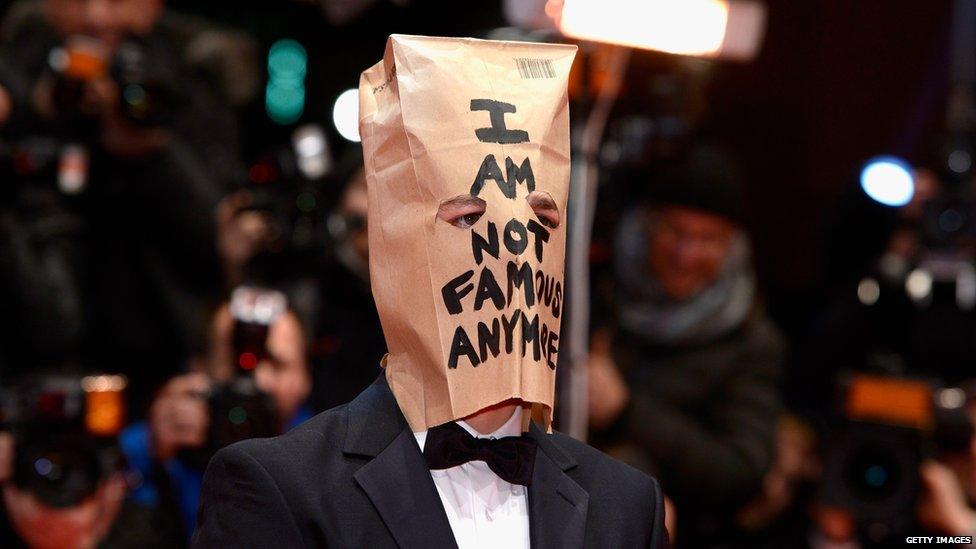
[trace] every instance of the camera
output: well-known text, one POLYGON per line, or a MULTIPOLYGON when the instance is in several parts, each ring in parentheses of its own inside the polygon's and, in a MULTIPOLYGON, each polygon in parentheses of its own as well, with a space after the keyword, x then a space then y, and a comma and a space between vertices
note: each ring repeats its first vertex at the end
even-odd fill
POLYGON ((46 505, 57 508, 75 506, 93 494, 103 479, 123 468, 124 460, 115 440, 125 423, 125 392, 127 381, 125 377, 116 375, 69 376, 57 375, 31 378, 2 396, 4 426, 14 435, 15 453, 13 481, 18 488, 29 492, 46 505))
POLYGON ((277 434, 279 421, 276 405, 272 397, 260 390, 254 377, 254 370, 261 361, 268 358, 267 341, 271 325, 286 311, 287 301, 284 294, 274 290, 245 286, 240 286, 233 291, 229 307, 234 321, 233 337, 234 377, 215 391, 211 398, 211 439, 220 447, 248 438, 273 436, 277 434))
POLYGON ((142 127, 157 127, 169 122, 174 112, 175 90, 160 69, 161 63, 152 58, 150 49, 144 41, 131 37, 123 41, 111 57, 99 41, 85 36, 71 36, 65 40, 64 44, 52 50, 49 56, 49 66, 55 76, 52 92, 52 103, 60 123, 69 135, 76 138, 87 138, 95 129, 95 121, 83 111, 82 106, 87 82, 107 76, 113 79, 119 88, 119 111, 131 124, 142 127))
POLYGON ((268 225, 269 241, 267 248, 252 259, 247 269, 251 279, 270 284, 281 282, 291 276, 308 271, 309 267, 318 265, 330 248, 330 238, 327 199, 322 189, 323 180, 332 169, 332 158, 324 132, 320 126, 309 124, 296 129, 292 136, 291 144, 259 158, 248 170, 248 180, 244 187, 251 195, 251 204, 245 209, 260 213, 268 225))
POLYGON ((226 446, 242 440, 259 437, 277 436, 280 423, 275 402, 272 396, 261 390, 255 380, 254 371, 260 362, 268 358, 267 341, 270 326, 286 311, 287 301, 284 295, 278 291, 241 285, 233 291, 230 303, 230 311, 234 321, 233 336, 233 377, 226 382, 215 386, 205 397, 208 403, 210 425, 207 440, 202 448, 183 450, 181 458, 203 468, 216 451, 226 446))
POLYGON ((847 509, 855 517, 859 538, 869 544, 884 544, 918 531, 914 521, 916 500, 921 488, 919 469, 923 458, 942 452, 959 452, 969 447, 974 430, 965 412, 966 392, 958 387, 939 387, 935 382, 919 379, 865 375, 855 375, 846 380, 842 402, 844 426, 829 445, 825 459, 824 482, 821 499, 825 505, 847 509))

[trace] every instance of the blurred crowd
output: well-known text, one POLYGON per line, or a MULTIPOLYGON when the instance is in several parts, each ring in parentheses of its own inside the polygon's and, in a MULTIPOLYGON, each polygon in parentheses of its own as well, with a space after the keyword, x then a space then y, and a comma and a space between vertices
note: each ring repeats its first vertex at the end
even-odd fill
MULTIPOLYGON (((24 0, 6 8, 0 28, 0 477, 0 545, 7 547, 181 547, 193 532, 203 470, 216 449, 243 438, 281 434, 317 413, 349 401, 379 375, 385 343, 369 289, 365 178, 357 145, 334 150, 317 126, 301 126, 270 154, 247 151, 243 114, 261 86, 257 42, 247 33, 169 9, 160 0, 24 0)), ((816 323, 798 337, 787 338, 770 318, 757 276, 746 200, 749 181, 730 145, 691 130, 664 149, 639 149, 636 163, 611 162, 602 173, 590 261, 592 271, 589 357, 586 363, 589 443, 660 479, 668 500, 668 526, 677 547, 873 547, 912 535, 976 535, 976 391, 967 369, 976 356, 972 308, 976 305, 975 226, 945 218, 975 212, 968 181, 947 177, 938 161, 914 171, 915 197, 905 206, 884 211, 879 251, 864 254, 863 267, 823 294, 816 323)), ((848 223, 874 222, 863 204, 845 215, 848 223)), ((841 228, 828 247, 850 235, 841 228)))

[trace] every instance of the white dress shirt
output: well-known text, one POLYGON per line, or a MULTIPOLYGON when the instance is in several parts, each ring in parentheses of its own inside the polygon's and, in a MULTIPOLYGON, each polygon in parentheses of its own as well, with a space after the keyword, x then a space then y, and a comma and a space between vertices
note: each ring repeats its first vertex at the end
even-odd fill
MULTIPOLYGON (((485 548, 530 548, 527 487, 520 485, 514 485, 502 479, 489 469, 485 462, 479 460, 446 469, 430 471, 446 513, 456 541, 460 549, 485 548)), ((479 433, 462 420, 455 422, 473 436, 480 438, 498 438, 521 435, 522 410, 517 406, 512 417, 495 432, 485 435, 479 433)), ((427 432, 414 433, 422 452, 425 444, 427 432)))

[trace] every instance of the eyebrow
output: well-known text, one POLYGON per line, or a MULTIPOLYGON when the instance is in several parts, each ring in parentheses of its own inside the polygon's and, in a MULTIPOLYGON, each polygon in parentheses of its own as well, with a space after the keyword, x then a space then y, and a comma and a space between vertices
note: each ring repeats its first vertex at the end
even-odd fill
POLYGON ((548 210, 559 211, 553 199, 546 193, 532 193, 527 198, 530 206, 548 210))
POLYGON ((447 207, 479 206, 483 207, 486 206, 486 202, 482 199, 471 195, 460 195, 453 198, 446 200, 440 204, 440 208, 447 207))

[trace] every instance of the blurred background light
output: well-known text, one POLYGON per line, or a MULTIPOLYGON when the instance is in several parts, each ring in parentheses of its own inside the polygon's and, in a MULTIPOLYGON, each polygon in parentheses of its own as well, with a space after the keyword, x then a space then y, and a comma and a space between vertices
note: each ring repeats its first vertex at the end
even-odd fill
POLYGON ((268 79, 265 96, 266 111, 271 119, 280 124, 286 125, 296 122, 301 116, 305 106, 305 80, 307 69, 307 55, 303 46, 294 40, 283 39, 277 41, 270 47, 268 55, 268 79))
POLYGON ((947 160, 948 167, 955 173, 962 174, 970 170, 972 163, 971 156, 967 150, 958 149, 951 152, 948 157, 947 160))
POLYGON ((860 302, 866 306, 871 306, 877 303, 880 297, 880 286, 877 280, 871 277, 866 277, 859 282, 857 289, 857 295, 860 302))
POLYGON ((877 202, 887 206, 897 207, 902 206, 910 202, 914 194, 914 181, 911 166, 905 161, 893 156, 881 156, 870 159, 864 166, 861 172, 860 180, 862 188, 869 197, 877 202))
POLYGON ((927 301, 931 294, 933 282, 932 274, 922 268, 916 268, 906 277, 905 284, 906 293, 915 303, 927 301))
POLYGON ((561 12, 553 9, 554 1, 546 5, 546 12, 556 17, 559 30, 569 37, 684 55, 748 59, 754 57, 761 43, 765 25, 765 6, 756 2, 737 0, 563 0, 561 12))
POLYGON ((948 409, 955 409, 960 408, 966 403, 966 394, 963 389, 954 387, 940 389, 936 393, 936 399, 940 407, 948 409))
POLYGON ((332 168, 332 160, 330 148, 323 128, 317 124, 307 124, 296 128, 292 136, 292 143, 296 158, 297 166, 305 178, 312 180, 318 179, 326 175, 332 168))
POLYGON ((303 46, 292 39, 283 39, 277 41, 270 47, 268 57, 268 70, 270 79, 281 80, 303 81, 305 77, 307 64, 307 55, 303 46))
POLYGON ((340 94, 334 103, 333 112, 333 121, 336 128, 340 135, 348 141, 359 142, 360 138, 358 124, 359 108, 358 93, 358 89, 347 89, 340 94))

